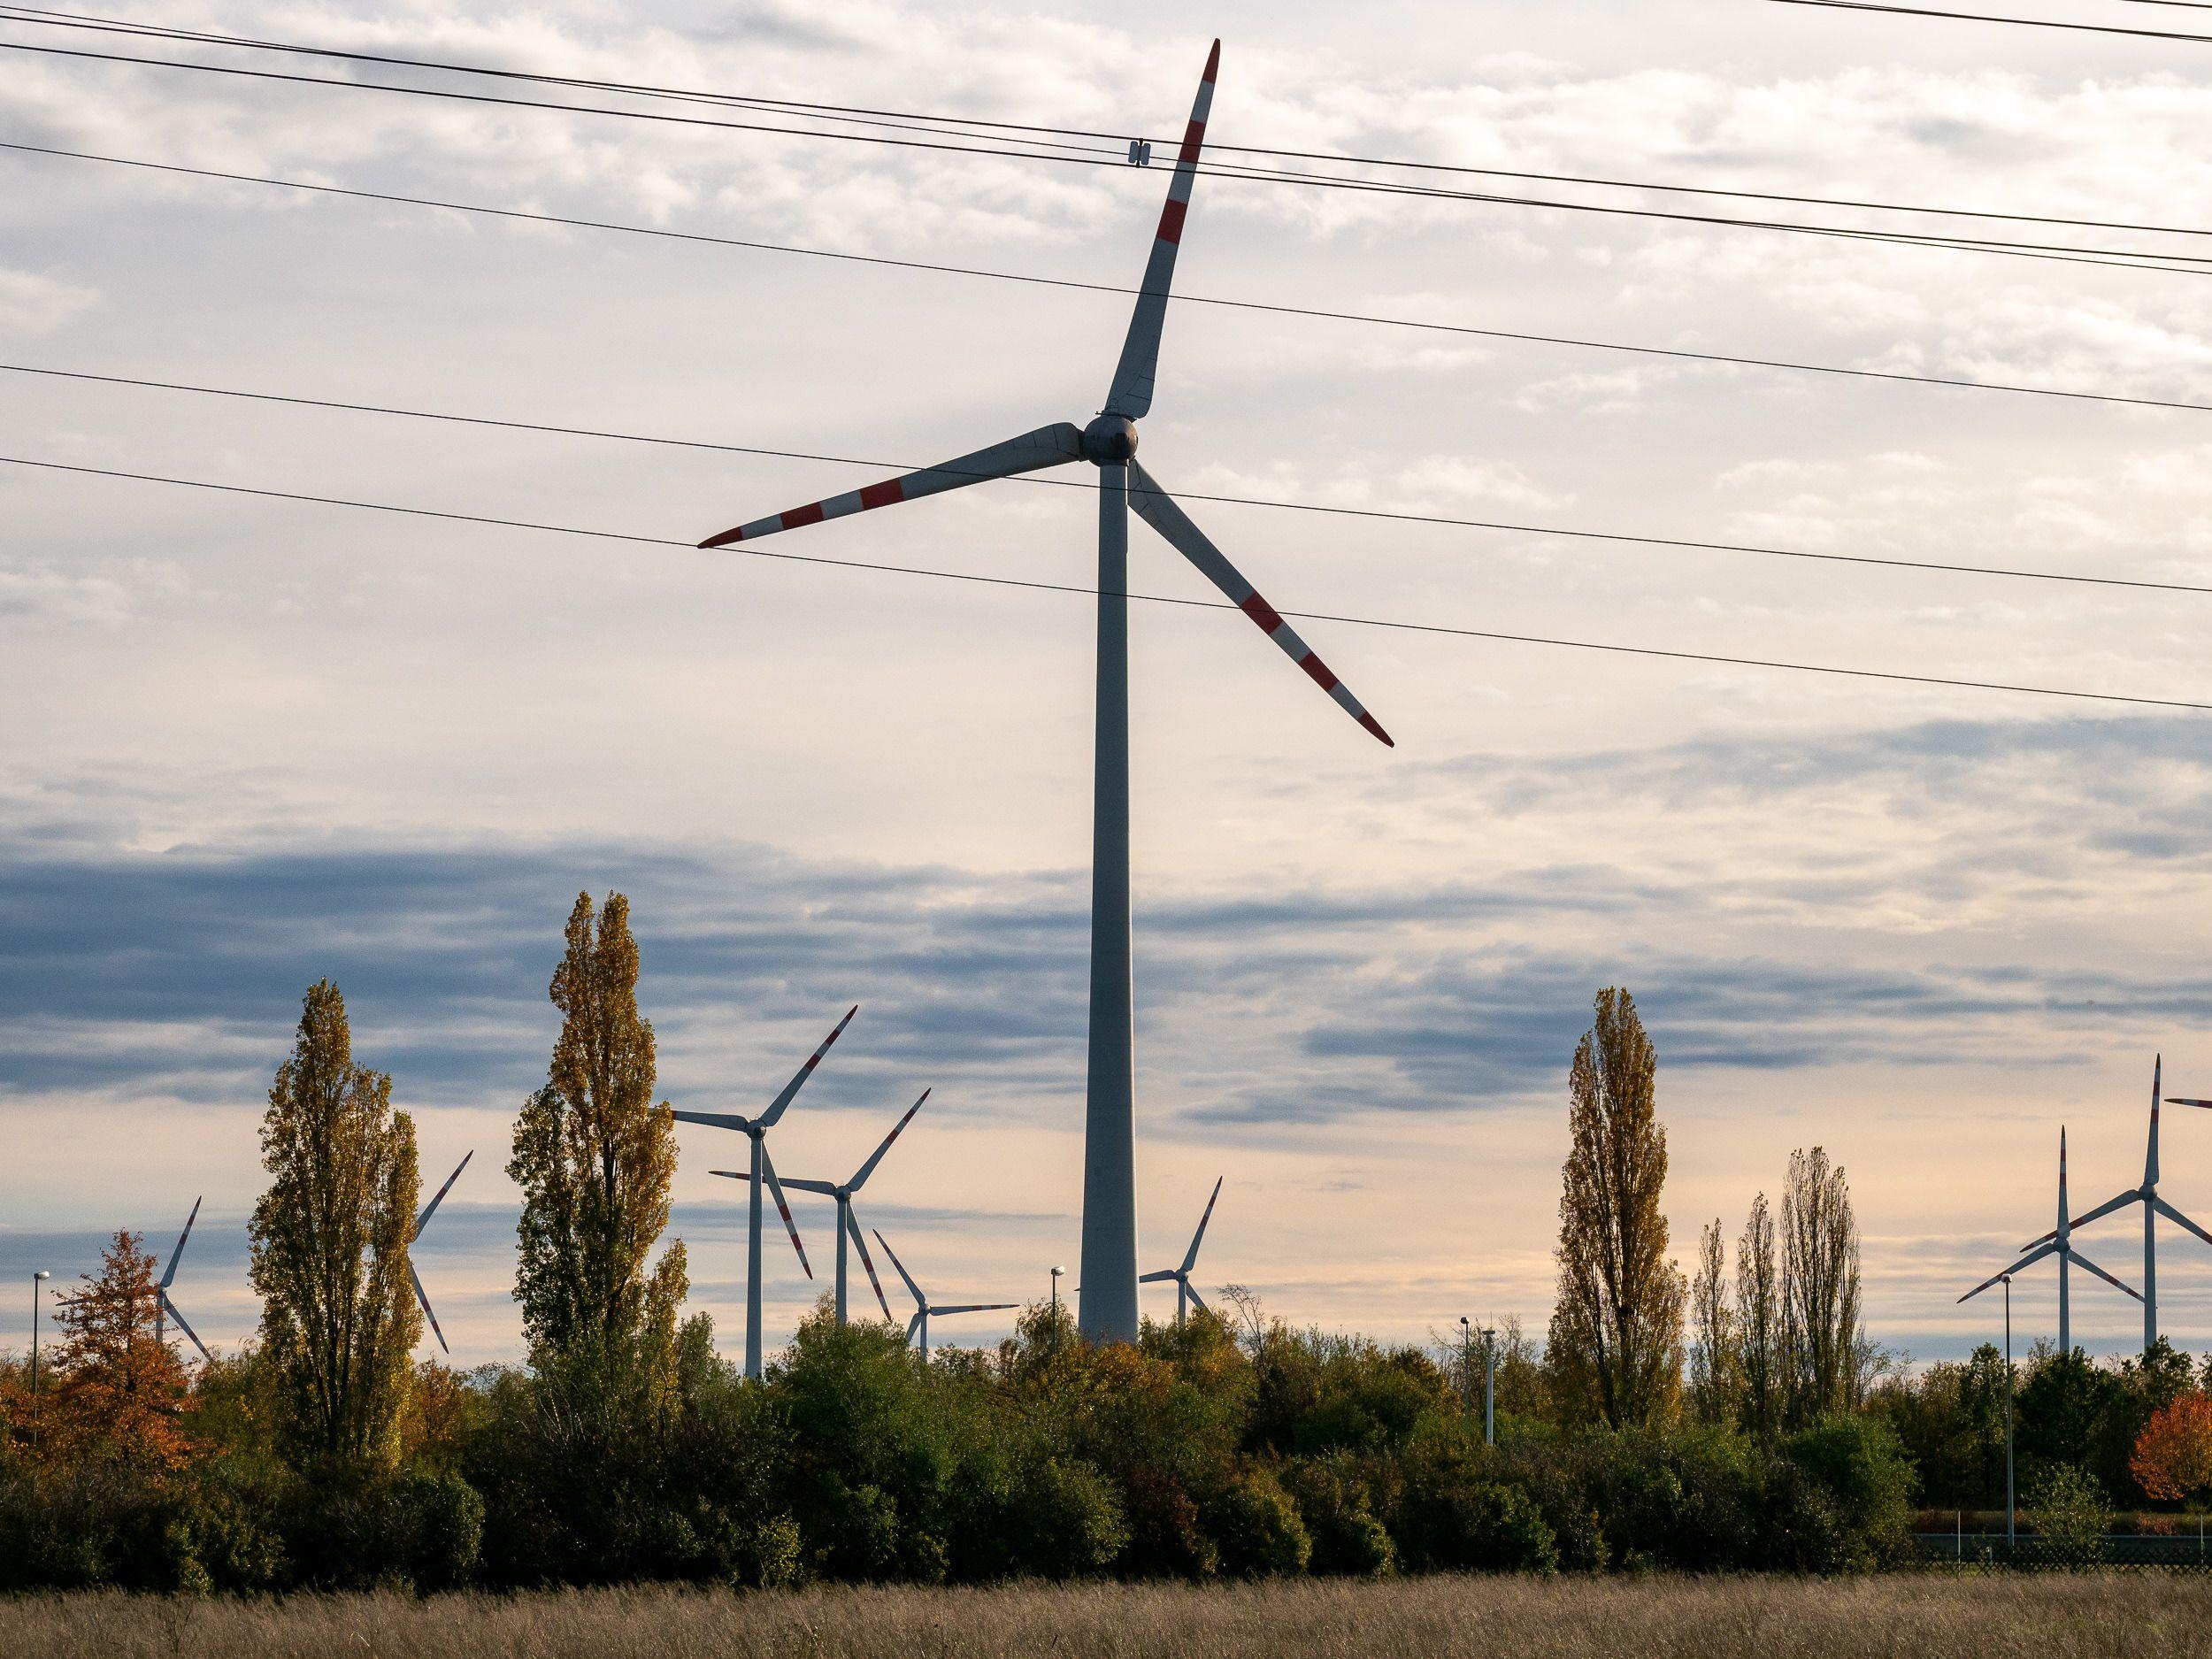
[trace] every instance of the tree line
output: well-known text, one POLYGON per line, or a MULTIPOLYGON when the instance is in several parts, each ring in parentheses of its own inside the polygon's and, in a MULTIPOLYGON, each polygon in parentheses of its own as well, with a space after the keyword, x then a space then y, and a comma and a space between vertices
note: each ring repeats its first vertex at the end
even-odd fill
MULTIPOLYGON (((384 1074, 357 1060, 337 987, 309 988, 291 1055, 274 1074, 260 1141, 269 1183, 250 1224, 252 1283, 264 1305, 257 1339, 189 1372, 153 1333, 155 1259, 127 1232, 58 1308, 58 1335, 35 1406, 20 1362, 0 1371, 0 1588, 107 1583, 204 1592, 400 1584, 420 1589, 665 1579, 755 1586, 828 1580, 980 1581, 1016 1575, 1233 1577, 1470 1570, 1856 1570, 1898 1558, 1912 1507, 1986 1485, 1986 1364, 1886 1371, 1861 1325, 1857 1235, 1844 1175, 1817 1147, 1792 1156, 1778 1214, 1755 1198, 1729 1273, 1720 1222, 1703 1229, 1694 1277, 1670 1256, 1655 1051, 1625 990, 1601 992, 1567 1078, 1572 1145, 1563 1176, 1557 1308, 1540 1347, 1508 1320, 1498 1353, 1499 1443, 1480 1433, 1480 1356, 1293 1328, 1233 1286, 1225 1313, 1145 1330, 1136 1345, 1088 1346, 1056 1305, 1031 1306, 997 1347, 914 1355, 890 1325, 841 1325, 822 1306, 759 1382, 719 1356, 707 1316, 685 1313, 686 1255, 667 1232, 675 1151, 625 899, 578 897, 549 994, 563 1018, 544 1083, 521 1104, 507 1168, 522 1192, 515 1288, 528 1345, 523 1363, 464 1371, 411 1356, 421 1333, 406 1255, 419 1191, 414 1130, 384 1074)), ((2083 1481, 2177 1502, 2144 1479, 2132 1375, 2047 1355, 2021 1393, 2039 1456, 2083 1481)), ((2179 1359, 2165 1364, 2163 1445, 2193 1445, 2180 1402, 2203 1400, 2179 1359)))

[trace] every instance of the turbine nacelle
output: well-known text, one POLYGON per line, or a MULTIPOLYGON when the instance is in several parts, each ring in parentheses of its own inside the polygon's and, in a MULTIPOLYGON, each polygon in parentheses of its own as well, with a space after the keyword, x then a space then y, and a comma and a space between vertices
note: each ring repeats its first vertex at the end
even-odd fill
POLYGON ((1134 457, 1138 445, 1138 434, 1133 419, 1111 413, 1102 413, 1091 421, 1082 431, 1080 438, 1081 458, 1098 465, 1124 465, 1134 457))

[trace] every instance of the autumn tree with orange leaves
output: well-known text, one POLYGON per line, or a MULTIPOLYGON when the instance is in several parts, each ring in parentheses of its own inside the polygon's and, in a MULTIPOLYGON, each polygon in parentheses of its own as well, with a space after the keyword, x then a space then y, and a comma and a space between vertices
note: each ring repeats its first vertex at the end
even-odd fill
POLYGON ((2159 1502, 2179 1502, 2212 1492, 2212 1399, 2200 1390, 2179 1395, 2154 1412, 2135 1442, 2129 1466, 2146 1493, 2159 1502))
POLYGON ((188 1386, 184 1369, 173 1349, 155 1337, 157 1263, 136 1234, 120 1230, 104 1249, 100 1271, 82 1276, 80 1289, 57 1297, 58 1337, 52 1363, 53 1386, 45 1442, 56 1454, 74 1459, 104 1458, 152 1471, 173 1470, 186 1462, 192 1448, 180 1421, 188 1386))

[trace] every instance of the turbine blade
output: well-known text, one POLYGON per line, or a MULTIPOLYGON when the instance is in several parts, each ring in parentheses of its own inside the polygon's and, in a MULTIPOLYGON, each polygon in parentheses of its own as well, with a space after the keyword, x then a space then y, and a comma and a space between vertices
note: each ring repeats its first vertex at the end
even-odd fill
POLYGON ((417 1217, 410 1240, 411 1243, 419 1238, 426 1223, 467 1166, 473 1156, 472 1148, 417 1217))
POLYGON ((874 1236, 918 1305, 926 1306, 927 1300, 879 1230, 874 1230, 874 1236))
POLYGON ((1194 1267, 1207 1227, 1225 1178, 1217 1177, 1216 1184, 1181 1266, 1182 1272, 1187 1274, 1194 1267))
POLYGON ((450 1351, 420 1280, 411 1263, 409 1271, 411 1283, 419 1305, 442 1350, 449 1356, 450 1351))
POLYGON ((1141 465, 1133 460, 1130 464, 1129 503, 1133 511, 1187 558, 1237 606, 1349 715, 1386 746, 1395 747, 1392 738, 1294 630, 1204 534, 1141 465))
POLYGON ((919 1098, 908 1110, 853 1178, 849 1185, 852 1191, 860 1189, 903 1129, 933 1092, 926 1088, 919 1098))
POLYGON ((211 1355, 169 1297, 165 1290, 157 1288, 157 1294, 169 1318, 186 1334, 204 1360, 211 1361, 211 1355))
POLYGON ((837 1187, 833 1184, 817 1180, 791 1178, 781 1182, 786 1188, 805 1191, 810 1194, 834 1198, 837 1194, 837 1187))
POLYGON ((772 1127, 800 1089, 857 1012, 856 1003, 849 1011, 802 1066, 794 1077, 757 1120, 759 1128, 772 1127))
POLYGON ((911 1347, 917 1331, 927 1316, 926 1309, 917 1311, 910 1318, 905 1331, 905 1340, 908 1346, 911 1347))
POLYGON ((2016 1274, 2027 1267, 2058 1252, 2059 1245, 2053 1240, 2028 1251, 2008 1267, 1990 1277, 1958 1300, 1962 1302, 1998 1284, 2005 1276, 2016 1274))
POLYGON ((999 1304, 964 1304, 933 1307, 930 1310, 933 1317, 976 1311, 993 1310, 1002 1310, 1017 1307, 1018 1303, 1002 1303, 999 1304))
POLYGON ((158 1283, 158 1288, 165 1290, 173 1282, 181 1254, 191 1232, 203 1201, 203 1197, 196 1197, 187 1223, 175 1245, 164 1273, 158 1283))
POLYGON ((813 1279, 811 1268, 791 1214, 781 1184, 778 1179, 764 1138, 760 1144, 762 1164, 769 1190, 807 1277, 813 1279))
POLYGON ((674 1121, 697 1124, 738 1131, 747 1130, 750 1125, 748 1118, 733 1114, 675 1110, 671 1113, 674 1121))
POLYGON ((1140 1275, 1140 1283, 1163 1282, 1171 1282, 1179 1277, 1177 1270, 1162 1270, 1156 1271, 1140 1275))
POLYGON ((2154 1056, 2154 1079, 2151 1096, 2150 1117, 2144 1186, 2146 1189, 2154 1188, 2160 1176, 2159 1134, 2160 1100, 2162 1079, 2162 1054, 2154 1056))
POLYGON ((892 1317, 879 1277, 849 1201, 845 1207, 845 1223, 849 1234, 858 1251, 859 1256, 887 1322, 890 1321, 892 1317))
POLYGON ((2184 1097, 2165 1097, 2165 1103, 2177 1104, 2192 1107, 2212 1109, 2212 1100, 2184 1097))
POLYGON ((1143 418, 1151 406, 1163 327, 1175 265, 1217 73, 1220 42, 1214 41, 1199 86, 1130 325, 1103 413, 1135 420, 1143 418))
POLYGON ((931 467, 727 529, 698 543, 702 549, 716 549, 844 516, 1081 459, 1081 434, 1073 425, 1061 421, 931 467))
POLYGON ((2201 1240, 2212 1245, 2212 1234, 2181 1212, 2161 1196, 2154 1200, 2154 1208, 2158 1213, 2197 1236, 2201 1240))
POLYGON ((2137 1301, 2142 1301, 2141 1294, 2099 1266, 2081 1253, 2070 1246, 2064 1253, 2070 1261, 2102 1279, 2137 1301))
POLYGON ((1202 1311, 1210 1313, 1210 1310, 1194 1286, 1187 1283, 1184 1287, 1186 1294, 1193 1303, 1202 1311))
MULTIPOLYGON (((2069 1223, 2070 1232, 2085 1225, 2140 1200, 2142 1194, 2139 1190, 2130 1190, 2118 1194, 2082 1215, 2071 1217, 2069 1223)), ((2055 1236, 2047 1233, 2045 1237, 2055 1236)))

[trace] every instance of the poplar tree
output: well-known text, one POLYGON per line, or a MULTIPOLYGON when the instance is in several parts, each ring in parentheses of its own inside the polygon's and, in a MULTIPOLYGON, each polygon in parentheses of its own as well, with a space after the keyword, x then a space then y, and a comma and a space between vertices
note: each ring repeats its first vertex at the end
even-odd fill
POLYGON ((1686 1285, 1667 1252, 1670 1229, 1660 1203, 1667 1169, 1666 1138, 1655 1111, 1656 1056, 1626 989, 1608 987, 1595 998, 1594 1025, 1578 1045, 1570 1076, 1571 1149, 1563 1171, 1557 1295, 1548 1347, 1563 1405, 1574 1417, 1617 1427, 1647 1425, 1669 1417, 1678 1403, 1686 1285))
POLYGON ((1782 1210, 1782 1300, 1788 1377, 1786 1414, 1793 1423, 1810 1422, 1855 1406, 1860 1358, 1860 1242, 1845 1172, 1818 1147, 1792 1152, 1782 1210))
POLYGON ((1763 1440, 1775 1432, 1780 1424, 1786 1394, 1786 1358, 1783 1337, 1784 1319, 1772 1212, 1764 1192, 1755 1195, 1737 1248, 1735 1287, 1736 1321, 1742 1379, 1742 1425, 1763 1440))
POLYGON ((674 1240, 654 1264, 651 1256, 668 1222, 676 1147, 669 1106, 652 1101, 657 1075, 654 1032, 635 1002, 640 960, 624 895, 611 892, 597 916, 588 893, 580 894, 567 924, 565 953, 549 989, 564 1018, 545 1085, 528 1098, 517 1122, 508 1172, 524 1191, 517 1288, 534 1365, 542 1377, 564 1384, 563 1398, 571 1408, 611 1404, 633 1385, 652 1390, 673 1384, 676 1312, 688 1287, 683 1245, 674 1240))
POLYGON ((288 1434, 302 1450, 348 1463, 385 1463, 396 1455, 396 1430, 411 1386, 410 1358, 422 1324, 409 1287, 408 1244, 419 1194, 415 1133, 410 1116, 392 1110, 390 1077, 354 1062, 343 997, 335 985, 323 979, 306 992, 294 1052, 277 1071, 259 1137, 265 1166, 272 1178, 249 1224, 251 1284, 263 1302, 262 1350, 276 1378, 288 1434))
POLYGON ((1712 1424, 1735 1422, 1741 1395, 1741 1367, 1736 1316, 1727 1270, 1723 1224, 1717 1217, 1701 1231, 1698 1268, 1691 1286, 1693 1340, 1690 1356, 1689 1396, 1691 1407, 1699 1421, 1712 1424))

